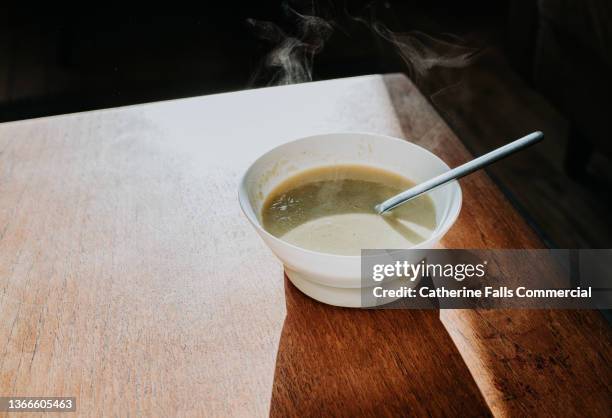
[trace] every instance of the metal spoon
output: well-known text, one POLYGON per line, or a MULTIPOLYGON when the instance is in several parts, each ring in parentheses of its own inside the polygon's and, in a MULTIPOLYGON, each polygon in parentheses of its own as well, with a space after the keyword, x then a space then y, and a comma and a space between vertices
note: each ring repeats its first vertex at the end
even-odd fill
POLYGON ((507 156, 534 144, 543 139, 543 132, 536 131, 468 162, 431 179, 417 185, 375 206, 375 209, 378 214, 382 214, 422 194, 447 183, 453 180, 461 178, 471 173, 497 161, 507 156))

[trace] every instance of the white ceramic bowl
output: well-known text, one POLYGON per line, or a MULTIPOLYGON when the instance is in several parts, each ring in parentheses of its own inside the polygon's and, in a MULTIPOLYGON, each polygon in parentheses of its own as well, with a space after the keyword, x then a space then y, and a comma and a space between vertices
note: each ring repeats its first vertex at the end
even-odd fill
MULTIPOLYGON (((303 249, 279 239, 263 229, 260 214, 266 196, 281 182, 294 174, 306 169, 337 164, 360 164, 381 168, 400 174, 417 183, 424 181, 450 169, 440 158, 423 148, 405 140, 369 133, 334 133, 307 137, 283 144, 264 154, 252 164, 244 175, 239 187, 239 200, 243 211, 260 236, 284 265, 286 274, 295 286, 309 296, 322 302, 338 306, 361 307, 361 256, 348 256, 329 254, 303 249)), ((429 239, 417 245, 406 248, 423 249, 433 248, 454 223, 460 212, 462 196, 458 182, 454 181, 429 193, 435 207, 437 228, 429 239)))

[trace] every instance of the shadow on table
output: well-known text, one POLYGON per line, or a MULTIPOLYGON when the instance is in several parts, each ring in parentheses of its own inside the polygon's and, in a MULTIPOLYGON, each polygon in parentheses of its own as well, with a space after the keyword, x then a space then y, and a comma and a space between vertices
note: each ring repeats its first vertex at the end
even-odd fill
POLYGON ((298 291, 285 276, 285 287, 287 314, 282 330, 277 356, 270 410, 270 416, 373 416, 388 415, 471 416, 488 416, 490 412, 475 382, 439 319, 439 312, 434 310, 364 310, 332 307, 315 301, 298 291))

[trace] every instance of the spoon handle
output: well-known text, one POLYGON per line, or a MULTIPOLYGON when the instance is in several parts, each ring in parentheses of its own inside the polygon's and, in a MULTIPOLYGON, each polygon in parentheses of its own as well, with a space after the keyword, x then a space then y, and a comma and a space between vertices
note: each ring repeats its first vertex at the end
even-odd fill
POLYGON ((463 177, 473 172, 497 161, 507 156, 536 143, 543 139, 543 132, 536 131, 468 162, 431 179, 417 185, 383 202, 374 208, 380 214, 384 213, 428 191, 452 181, 463 177))

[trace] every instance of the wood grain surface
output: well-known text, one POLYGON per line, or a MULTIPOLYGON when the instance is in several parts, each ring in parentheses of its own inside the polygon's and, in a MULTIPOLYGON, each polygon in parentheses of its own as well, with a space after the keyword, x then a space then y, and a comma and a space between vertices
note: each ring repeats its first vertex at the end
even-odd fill
MULTIPOLYGON (((561 414, 607 415, 610 403, 610 332, 597 313, 566 311, 362 311, 328 307, 305 297, 284 279, 281 266, 241 215, 236 196, 240 175, 257 156, 276 145, 301 136, 329 131, 369 131, 408 138, 430 149, 452 166, 469 158, 463 146, 404 75, 362 77, 218 95, 10 123, 0 125, 0 396, 76 396, 78 416, 330 416, 383 415, 456 416, 561 414)), ((464 203, 460 219, 442 243, 448 247, 532 248, 542 245, 483 172, 463 181, 464 203)))
MULTIPOLYGON (((440 310, 440 318, 464 359, 495 416, 609 416, 612 404, 612 332, 599 312, 567 310, 440 310)), ((446 248, 542 248, 542 243, 485 174, 480 171, 461 180, 464 203, 458 221, 442 241, 446 248)), ((400 75, 387 75, 385 79, 393 102, 406 137, 441 156, 452 167, 472 158, 462 144, 439 118, 409 80, 400 75)))

